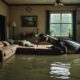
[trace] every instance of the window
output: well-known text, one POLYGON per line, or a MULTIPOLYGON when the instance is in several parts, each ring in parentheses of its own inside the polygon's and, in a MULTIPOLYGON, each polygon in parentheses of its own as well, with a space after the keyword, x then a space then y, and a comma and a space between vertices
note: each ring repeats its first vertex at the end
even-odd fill
POLYGON ((51 13, 50 16, 50 35, 54 36, 58 36, 57 37, 59 36, 64 37, 69 37, 70 36, 71 38, 72 34, 72 13, 51 13))

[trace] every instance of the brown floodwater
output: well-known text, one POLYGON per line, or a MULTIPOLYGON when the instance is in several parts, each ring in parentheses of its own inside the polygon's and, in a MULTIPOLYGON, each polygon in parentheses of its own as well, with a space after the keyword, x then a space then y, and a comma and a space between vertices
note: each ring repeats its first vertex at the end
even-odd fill
POLYGON ((80 80, 80 54, 72 54, 68 55, 64 54, 66 55, 60 55, 56 56, 52 55, 16 55, 11 57, 11 58, 6 61, 2 63, 0 63, 0 80, 80 80))

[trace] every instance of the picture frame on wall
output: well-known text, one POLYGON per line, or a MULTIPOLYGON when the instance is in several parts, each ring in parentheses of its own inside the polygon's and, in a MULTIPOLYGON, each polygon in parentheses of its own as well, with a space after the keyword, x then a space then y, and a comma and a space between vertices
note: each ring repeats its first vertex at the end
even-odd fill
POLYGON ((24 27, 37 27, 37 16, 32 15, 30 16, 21 16, 21 26, 24 27))

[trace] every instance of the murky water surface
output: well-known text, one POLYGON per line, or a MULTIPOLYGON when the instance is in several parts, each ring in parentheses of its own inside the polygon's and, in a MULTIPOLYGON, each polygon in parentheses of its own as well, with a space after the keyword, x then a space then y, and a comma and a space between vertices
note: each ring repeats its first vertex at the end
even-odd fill
POLYGON ((61 55, 57 56, 51 55, 52 56, 46 55, 42 55, 44 56, 38 55, 16 55, 12 57, 5 62, 4 63, 0 63, 0 80, 80 80, 80 54, 72 54, 70 55, 61 55))

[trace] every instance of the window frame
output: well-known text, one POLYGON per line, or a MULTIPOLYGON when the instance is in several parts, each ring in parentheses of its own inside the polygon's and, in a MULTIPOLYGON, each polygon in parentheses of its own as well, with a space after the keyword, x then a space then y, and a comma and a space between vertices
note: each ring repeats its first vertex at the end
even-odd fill
MULTIPOLYGON (((70 37, 69 35, 67 36, 62 36, 61 32, 62 33, 61 29, 62 31, 62 25, 65 24, 71 24, 72 28, 71 37, 74 35, 72 34, 73 32, 73 17, 72 12, 59 12, 57 13, 54 12, 50 13, 50 17, 51 15, 52 14, 60 14, 60 23, 51 23, 49 19, 49 25, 54 24, 60 24, 60 35, 55 37, 70 37), (62 14, 71 14, 72 16, 71 15, 72 20, 71 23, 63 23, 62 20, 62 14)), ((50 27, 49 26, 49 28, 50 28, 50 27)), ((50 29, 49 30, 50 32, 50 29)), ((50 35, 51 35, 51 34, 50 33, 50 35)), ((55 36, 55 35, 54 34, 54 36, 55 36)))

